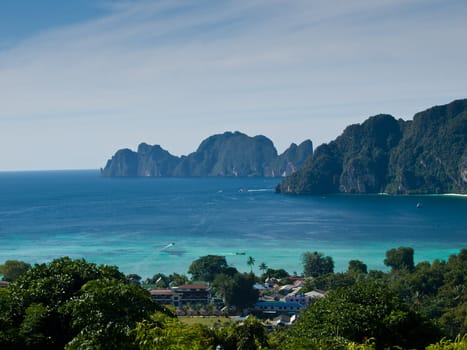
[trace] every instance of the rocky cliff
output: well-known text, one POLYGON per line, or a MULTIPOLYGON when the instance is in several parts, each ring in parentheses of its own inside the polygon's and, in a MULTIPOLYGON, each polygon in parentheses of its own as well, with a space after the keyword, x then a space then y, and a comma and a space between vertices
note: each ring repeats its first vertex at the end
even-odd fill
POLYGON ((363 123, 349 126, 344 130, 343 134, 330 143, 319 146, 299 171, 284 180, 277 188, 279 192, 303 194, 346 193, 375 193, 384 192, 394 194, 414 194, 437 193, 467 193, 467 98, 442 106, 437 106, 416 114, 412 121, 397 120, 389 115, 378 115, 370 118, 363 123))
POLYGON ((177 157, 157 145, 140 144, 136 152, 127 149, 119 150, 107 163, 100 173, 104 176, 263 176, 267 177, 286 176, 291 174, 299 169, 307 158, 313 153, 312 143, 308 140, 299 145, 292 144, 283 154, 279 155, 271 140, 264 136, 251 137, 239 132, 227 132, 225 133, 211 136, 202 142, 196 151, 187 156, 177 157))

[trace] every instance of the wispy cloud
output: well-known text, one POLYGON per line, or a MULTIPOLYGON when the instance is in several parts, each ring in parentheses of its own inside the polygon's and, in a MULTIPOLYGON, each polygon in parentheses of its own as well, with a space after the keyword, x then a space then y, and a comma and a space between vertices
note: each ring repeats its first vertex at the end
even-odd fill
MULTIPOLYGON (((194 149, 201 139, 215 132, 234 129, 269 135, 281 149, 291 142, 311 138, 317 143, 332 139, 350 122, 358 122, 370 114, 387 112, 409 117, 421 108, 460 97, 464 94, 467 71, 463 62, 467 49, 462 43, 467 31, 465 20, 467 5, 459 1, 414 0, 408 1, 268 1, 264 0, 232 1, 193 0, 189 1, 131 1, 111 3, 108 15, 95 20, 42 33, 0 53, 0 129, 15 128, 24 143, 35 143, 35 149, 53 153, 58 167, 73 167, 66 153, 82 152, 91 167, 101 165, 116 147, 133 146, 140 141, 159 143, 175 153, 186 153, 194 149), (46 141, 18 127, 25 124, 48 135, 46 141), (52 134, 46 130, 55 120, 56 126, 52 134)), ((5 148, 15 137, 2 135, 0 147, 5 148)))

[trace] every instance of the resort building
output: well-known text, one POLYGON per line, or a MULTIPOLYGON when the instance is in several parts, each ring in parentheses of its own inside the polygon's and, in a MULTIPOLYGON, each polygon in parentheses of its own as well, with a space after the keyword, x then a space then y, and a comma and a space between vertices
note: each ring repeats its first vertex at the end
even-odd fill
POLYGON ((285 298, 285 302, 288 302, 299 303, 302 305, 307 305, 311 303, 311 297, 307 296, 304 294, 290 294, 292 295, 287 295, 285 298))
POLYGON ((187 304, 194 305, 198 304, 205 305, 211 303, 211 289, 209 286, 202 284, 187 284, 176 287, 173 287, 172 290, 181 295, 180 303, 183 305, 187 304))
POLYGON ((180 299, 181 295, 177 293, 176 293, 171 289, 151 289, 149 291, 151 295, 153 300, 162 305, 172 305, 178 307, 180 304, 180 299))
POLYGON ((260 301, 254 304, 253 312, 257 314, 270 315, 274 315, 285 314, 292 315, 300 312, 304 305, 299 303, 294 302, 272 301, 260 301))
POLYGON ((320 298, 324 297, 324 293, 316 291, 310 291, 312 292, 297 294, 291 293, 286 296, 284 300, 286 301, 284 302, 292 302, 299 303, 303 305, 308 305, 310 304, 317 299, 320 298))
POLYGON ((171 305, 178 307, 185 305, 208 305, 211 301, 211 289, 209 286, 202 284, 188 284, 166 289, 153 289, 149 290, 153 299, 154 300, 163 305, 171 305))
POLYGON ((0 281, 0 288, 7 288, 9 284, 9 282, 5 281, 0 281))

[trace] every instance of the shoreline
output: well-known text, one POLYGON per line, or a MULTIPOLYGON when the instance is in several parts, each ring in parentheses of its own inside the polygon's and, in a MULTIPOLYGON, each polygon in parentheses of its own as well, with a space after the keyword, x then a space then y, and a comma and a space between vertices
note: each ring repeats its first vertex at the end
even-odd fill
POLYGON ((463 197, 467 198, 467 194, 451 193, 447 193, 445 194, 441 194, 441 196, 446 196, 459 197, 463 197))
MULTIPOLYGON (((467 198, 467 194, 455 193, 446 193, 436 194, 432 193, 424 194, 393 194, 382 192, 381 193, 377 193, 376 195, 381 196, 385 196, 404 197, 404 196, 411 197, 458 197, 467 198)), ((370 195, 368 194, 362 194, 365 195, 370 195)), ((354 194, 349 194, 352 195, 354 194)))

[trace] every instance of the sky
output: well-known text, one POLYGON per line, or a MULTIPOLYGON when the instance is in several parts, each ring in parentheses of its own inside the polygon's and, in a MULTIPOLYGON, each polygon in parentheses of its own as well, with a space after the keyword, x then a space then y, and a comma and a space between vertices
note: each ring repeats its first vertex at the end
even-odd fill
POLYGON ((99 169, 120 148, 136 149, 139 143, 159 144, 174 155, 185 155, 195 151, 202 140, 214 134, 237 130, 252 136, 261 134, 271 138, 280 154, 291 144, 311 139, 315 147, 336 138, 347 125, 362 122, 370 116, 385 112, 408 121, 417 112, 467 96, 467 2, 462 0, 181 0, 0 0, 0 171, 63 169, 99 169))

